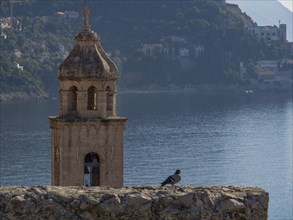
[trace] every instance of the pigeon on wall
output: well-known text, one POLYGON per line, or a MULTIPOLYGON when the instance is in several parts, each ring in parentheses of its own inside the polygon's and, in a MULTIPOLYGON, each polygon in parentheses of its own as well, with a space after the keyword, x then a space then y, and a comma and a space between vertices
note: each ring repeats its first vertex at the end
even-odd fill
POLYGON ((163 186, 167 184, 169 184, 173 185, 179 182, 181 179, 180 175, 179 175, 181 171, 180 170, 176 170, 176 171, 173 175, 169 176, 166 180, 161 183, 161 186, 163 186))

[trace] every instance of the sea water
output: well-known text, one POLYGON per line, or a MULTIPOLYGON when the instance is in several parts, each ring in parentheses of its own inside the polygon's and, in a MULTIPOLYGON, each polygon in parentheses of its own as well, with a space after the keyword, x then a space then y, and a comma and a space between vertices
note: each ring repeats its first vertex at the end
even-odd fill
MULTIPOLYGON (((269 210, 269 220, 293 219, 292 210, 292 119, 292 97, 288 94, 263 93, 241 94, 209 94, 179 93, 120 93, 117 97, 117 111, 119 116, 126 116, 128 119, 125 131, 124 142, 124 182, 125 186, 134 185, 157 185, 178 168, 182 171, 182 179, 179 185, 238 185, 259 186, 270 193, 269 210)), ((51 154, 51 140, 48 116, 58 114, 58 100, 44 100, 36 101, 1 103, 0 185, 39 185, 50 184, 51 154)))

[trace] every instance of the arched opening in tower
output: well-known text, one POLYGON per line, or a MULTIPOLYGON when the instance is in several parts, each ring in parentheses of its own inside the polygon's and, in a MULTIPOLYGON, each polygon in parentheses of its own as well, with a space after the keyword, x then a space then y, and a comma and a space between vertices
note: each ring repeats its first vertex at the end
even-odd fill
POLYGON ((76 86, 71 86, 73 87, 70 87, 68 95, 68 110, 71 111, 76 111, 77 109, 77 92, 78 90, 76 86))
POLYGON ((84 161, 84 186, 99 186, 100 184, 100 173, 99 158, 97 154, 92 152, 86 155, 84 161))
POLYGON ((88 90, 88 102, 87 109, 90 110, 96 110, 97 108, 97 95, 96 88, 93 86, 91 86, 88 90))

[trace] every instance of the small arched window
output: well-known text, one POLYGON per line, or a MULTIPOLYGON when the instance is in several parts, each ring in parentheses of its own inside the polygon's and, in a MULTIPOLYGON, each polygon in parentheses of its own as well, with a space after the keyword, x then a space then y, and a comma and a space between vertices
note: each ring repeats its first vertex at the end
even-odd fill
POLYGON ((77 92, 78 90, 76 86, 71 86, 73 87, 70 87, 68 95, 68 110, 71 111, 76 111, 77 109, 77 92))
POLYGON ((96 88, 93 86, 91 86, 88 90, 88 102, 87 109, 90 110, 96 110, 97 108, 97 95, 96 88))

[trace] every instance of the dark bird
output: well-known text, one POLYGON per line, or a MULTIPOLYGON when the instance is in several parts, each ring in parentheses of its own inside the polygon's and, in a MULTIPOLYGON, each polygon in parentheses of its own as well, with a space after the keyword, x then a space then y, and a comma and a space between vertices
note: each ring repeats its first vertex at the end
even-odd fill
POLYGON ((180 170, 176 170, 176 172, 172 175, 167 178, 166 179, 166 180, 161 183, 161 186, 163 186, 167 184, 171 184, 172 186, 180 181, 181 179, 180 175, 179 175, 181 171, 180 170))

